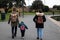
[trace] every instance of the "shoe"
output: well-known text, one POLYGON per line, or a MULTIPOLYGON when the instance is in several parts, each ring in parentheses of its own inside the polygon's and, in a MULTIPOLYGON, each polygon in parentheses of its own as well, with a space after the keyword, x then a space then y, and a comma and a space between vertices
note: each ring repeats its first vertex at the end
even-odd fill
POLYGON ((24 39, 24 37, 21 37, 21 39, 24 39))
POLYGON ((23 39, 25 38, 23 37, 22 37, 23 39))
POLYGON ((39 39, 42 40, 42 39, 43 38, 39 39))
POLYGON ((16 33, 14 36, 16 37, 16 33))
POLYGON ((14 36, 12 36, 12 39, 14 39, 14 36))
POLYGON ((39 37, 36 38, 39 39, 39 37))

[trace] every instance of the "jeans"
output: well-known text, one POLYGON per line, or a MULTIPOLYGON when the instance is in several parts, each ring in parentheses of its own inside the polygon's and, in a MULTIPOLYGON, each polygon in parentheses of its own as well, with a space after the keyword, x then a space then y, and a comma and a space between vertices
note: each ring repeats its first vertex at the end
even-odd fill
POLYGON ((42 38, 43 38, 43 28, 37 28, 37 37, 42 38))

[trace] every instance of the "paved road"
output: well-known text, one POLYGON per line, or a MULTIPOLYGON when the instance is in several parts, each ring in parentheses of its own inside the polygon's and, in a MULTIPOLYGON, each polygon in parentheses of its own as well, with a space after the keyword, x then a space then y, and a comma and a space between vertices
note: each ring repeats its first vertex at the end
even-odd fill
MULTIPOLYGON (((60 40, 60 27, 55 24, 51 21, 49 20, 48 16, 46 16, 47 20, 45 23, 44 34, 43 40, 60 40)), ((24 40, 37 40, 36 37, 37 37, 36 34, 36 30, 35 25, 32 19, 33 19, 33 15, 28 15, 30 16, 26 15, 23 19, 24 23, 25 22, 29 29, 25 31, 27 32, 24 34, 26 34, 24 40)), ((12 40, 11 35, 11 28, 9 24, 6 23, 8 22, 0 22, 0 40, 12 40)), ((20 33, 20 31, 18 27, 17 37, 13 40, 22 40, 20 36, 21 36, 20 33)))

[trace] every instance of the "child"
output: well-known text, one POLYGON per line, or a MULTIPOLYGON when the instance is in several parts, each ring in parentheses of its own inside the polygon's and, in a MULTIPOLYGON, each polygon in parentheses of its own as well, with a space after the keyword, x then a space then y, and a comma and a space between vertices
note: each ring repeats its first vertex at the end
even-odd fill
POLYGON ((20 24, 19 22, 19 27, 21 31, 21 37, 24 38, 26 28, 27 29, 28 29, 26 25, 25 25, 23 21, 22 20, 20 24))

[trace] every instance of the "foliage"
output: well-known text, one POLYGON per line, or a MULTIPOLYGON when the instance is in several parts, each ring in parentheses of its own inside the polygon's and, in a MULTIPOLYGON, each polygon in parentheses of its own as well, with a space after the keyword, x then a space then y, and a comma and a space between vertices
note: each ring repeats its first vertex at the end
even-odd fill
POLYGON ((59 10, 60 10, 60 5, 54 5, 53 8, 59 10))
POLYGON ((48 12, 49 11, 49 7, 43 4, 42 1, 35 1, 32 3, 32 7, 31 5, 30 10, 37 10, 41 9, 45 12, 48 12))
POLYGON ((49 11, 49 7, 47 6, 43 6, 43 10, 44 12, 48 12, 49 11))
POLYGON ((43 8, 43 4, 42 1, 34 1, 32 4, 31 9, 34 10, 42 9, 43 8))

